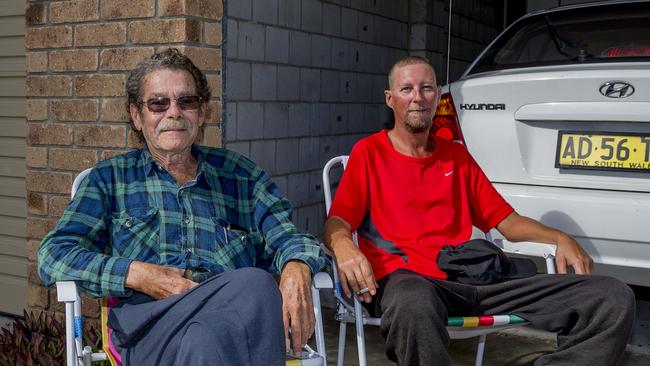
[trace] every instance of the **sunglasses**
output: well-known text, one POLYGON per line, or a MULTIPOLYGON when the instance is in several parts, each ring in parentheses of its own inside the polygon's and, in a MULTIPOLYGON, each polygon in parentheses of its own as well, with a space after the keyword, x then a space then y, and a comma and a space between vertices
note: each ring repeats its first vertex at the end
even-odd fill
POLYGON ((172 99, 174 99, 179 109, 186 111, 197 110, 199 109, 202 99, 199 95, 189 95, 187 96, 182 96, 177 98, 161 97, 155 97, 139 103, 141 104, 145 104, 150 111, 155 113, 158 112, 165 112, 170 108, 172 99))

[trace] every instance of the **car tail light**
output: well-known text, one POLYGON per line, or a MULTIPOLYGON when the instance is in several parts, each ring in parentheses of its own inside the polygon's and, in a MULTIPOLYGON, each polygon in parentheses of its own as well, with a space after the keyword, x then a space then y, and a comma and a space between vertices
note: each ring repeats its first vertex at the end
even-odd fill
POLYGON ((440 101, 437 107, 430 132, 430 135, 434 135, 440 138, 457 141, 464 144, 464 140, 462 136, 456 111, 454 106, 452 97, 450 93, 446 93, 441 96, 440 101))
POLYGON ((606 57, 645 57, 650 56, 650 46, 646 45, 626 45, 624 46, 617 46, 606 49, 603 53, 606 57))

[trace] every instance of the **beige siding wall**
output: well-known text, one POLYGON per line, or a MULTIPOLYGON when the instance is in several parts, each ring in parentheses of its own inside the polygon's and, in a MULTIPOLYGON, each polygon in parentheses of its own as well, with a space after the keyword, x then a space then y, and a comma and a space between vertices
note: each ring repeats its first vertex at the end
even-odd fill
POLYGON ((0 295, 0 312, 20 314, 25 306, 27 281, 26 238, 25 166, 26 134, 25 109, 26 105, 25 90, 25 48, 24 44, 25 22, 25 0, 0 0, 0 295))

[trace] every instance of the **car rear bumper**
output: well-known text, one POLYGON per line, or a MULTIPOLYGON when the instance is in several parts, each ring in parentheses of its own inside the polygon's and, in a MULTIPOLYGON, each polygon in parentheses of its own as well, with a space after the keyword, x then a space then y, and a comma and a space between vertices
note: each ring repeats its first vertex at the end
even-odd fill
POLYGON ((562 230, 573 236, 593 258, 600 273, 614 276, 629 283, 650 286, 650 210, 650 194, 641 192, 630 192, 564 188, 540 186, 494 183, 495 187, 516 210, 520 214, 536 219, 549 226, 562 230), (615 266, 616 270, 607 271, 609 266, 615 266))

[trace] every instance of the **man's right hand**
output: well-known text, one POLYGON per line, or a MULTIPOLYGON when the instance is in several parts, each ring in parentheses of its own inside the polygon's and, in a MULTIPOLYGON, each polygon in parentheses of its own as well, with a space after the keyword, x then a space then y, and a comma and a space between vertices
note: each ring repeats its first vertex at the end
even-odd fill
POLYGON ((340 283, 346 296, 350 298, 354 294, 367 303, 370 303, 372 298, 376 293, 378 285, 375 280, 373 271, 370 263, 365 256, 355 244, 352 240, 349 224, 339 217, 332 217, 326 222, 325 231, 325 238, 326 244, 332 251, 336 258, 340 283))
POLYGON ((130 265, 125 280, 125 287, 127 287, 146 294, 155 299, 160 300, 168 297, 174 295, 182 294, 197 286, 197 283, 183 277, 184 270, 177 268, 169 267, 137 261, 133 261, 130 265))
POLYGON ((347 297, 352 297, 352 292, 367 303, 371 303, 371 297, 375 295, 377 287, 372 268, 369 262, 365 256, 354 243, 351 239, 349 243, 345 242, 340 242, 335 245, 334 253, 337 261, 340 283, 347 297), (366 288, 369 290, 364 293, 359 292, 366 288))

